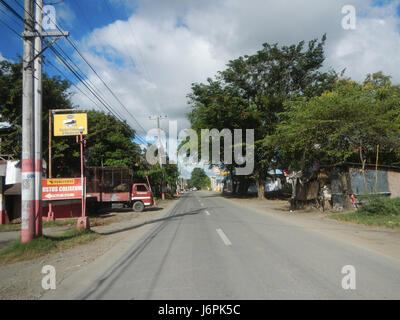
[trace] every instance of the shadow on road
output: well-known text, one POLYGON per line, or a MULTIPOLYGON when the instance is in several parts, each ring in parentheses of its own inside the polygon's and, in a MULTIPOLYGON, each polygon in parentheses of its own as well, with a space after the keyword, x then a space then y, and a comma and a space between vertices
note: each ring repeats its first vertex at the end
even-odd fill
POLYGON ((177 218, 188 215, 194 215, 199 213, 203 210, 205 210, 202 208, 191 211, 183 213, 171 215, 165 217, 147 221, 133 225, 127 227, 121 228, 107 232, 101 232, 102 235, 109 235, 126 231, 138 228, 145 225, 154 223, 162 221, 172 220, 175 218, 177 218))
POLYGON ((112 267, 106 272, 91 286, 77 298, 78 300, 89 299, 100 299, 118 276, 135 260, 146 247, 157 235, 161 231, 165 228, 167 222, 176 218, 188 215, 195 215, 200 213, 203 209, 198 209, 178 214, 172 214, 182 205, 179 202, 172 211, 165 217, 148 221, 132 226, 104 234, 111 234, 137 228, 144 225, 158 222, 162 222, 157 226, 141 241, 136 245, 125 255, 116 261, 112 267))

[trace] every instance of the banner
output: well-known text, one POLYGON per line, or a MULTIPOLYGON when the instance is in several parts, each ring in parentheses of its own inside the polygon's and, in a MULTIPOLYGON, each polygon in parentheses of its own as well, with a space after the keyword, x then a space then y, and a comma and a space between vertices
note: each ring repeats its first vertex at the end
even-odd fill
POLYGON ((77 199, 81 199, 82 195, 82 187, 80 178, 57 178, 53 179, 42 179, 42 200, 56 200, 77 199))

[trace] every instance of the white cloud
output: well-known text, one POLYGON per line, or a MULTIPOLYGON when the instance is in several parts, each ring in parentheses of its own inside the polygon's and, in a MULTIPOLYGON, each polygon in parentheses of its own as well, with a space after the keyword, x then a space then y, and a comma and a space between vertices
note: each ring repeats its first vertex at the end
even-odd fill
POLYGON ((57 21, 61 20, 64 27, 70 27, 76 20, 76 16, 74 12, 67 3, 63 1, 63 2, 54 5, 54 6, 56 10, 56 19, 57 21))
MULTIPOLYGON (((222 70, 229 60, 245 54, 250 54, 261 48, 262 43, 292 44, 303 40, 307 41, 327 33, 326 68, 331 67, 338 71, 347 68, 346 75, 361 81, 367 73, 382 70, 393 75, 393 79, 400 82, 399 58, 398 54, 400 47, 398 28, 399 19, 394 15, 396 2, 389 6, 372 8, 370 1, 362 0, 280 0, 255 0, 251 1, 231 0, 220 1, 138 0, 135 4, 136 8, 133 15, 126 21, 118 21, 94 31, 81 41, 81 49, 99 73, 146 130, 154 127, 154 122, 147 119, 152 114, 167 114, 170 119, 179 120, 181 128, 189 125, 184 114, 189 111, 186 96, 190 91, 191 82, 204 82, 206 78, 214 76, 218 70, 222 70), (341 8, 350 2, 356 7, 358 17, 356 30, 344 30, 341 25, 342 15, 341 8)), ((135 128, 139 127, 107 92, 103 91, 104 95, 135 128)), ((78 94, 74 97, 74 102, 83 106, 90 106, 84 97, 78 94)), ((126 4, 131 10, 133 2, 125 0, 112 0, 120 5, 126 4)), ((87 70, 93 83, 101 87, 98 79, 87 70)))
POLYGON ((400 73, 396 67, 400 64, 400 58, 397 52, 400 52, 400 42, 398 26, 400 20, 394 14, 394 5, 384 8, 375 8, 373 17, 362 17, 358 19, 356 30, 345 33, 342 38, 338 39, 336 46, 330 52, 329 61, 338 68, 346 68, 346 74, 359 81, 364 80, 367 73, 372 73, 378 71, 382 71, 393 76, 393 81, 400 82, 400 73))

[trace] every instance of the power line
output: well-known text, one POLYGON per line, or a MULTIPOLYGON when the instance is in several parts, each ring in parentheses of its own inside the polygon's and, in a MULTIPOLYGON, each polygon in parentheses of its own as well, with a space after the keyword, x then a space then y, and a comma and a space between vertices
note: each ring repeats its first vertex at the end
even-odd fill
MULTIPOLYGON (((90 87, 86 82, 82 75, 81 75, 75 70, 73 68, 66 60, 54 47, 50 47, 51 50, 56 56, 73 74, 88 90, 104 107, 120 121, 124 123, 123 118, 114 111, 113 111, 111 106, 100 96, 96 93, 96 89, 93 84, 94 88, 90 87)), ((98 104, 71 81, 53 64, 49 60, 48 63, 52 65, 59 73, 69 80, 70 83, 76 87, 79 91, 96 105, 100 109, 98 104)), ((11 27, 4 21, 0 20, 1 24, 2 23, 19 38, 22 38, 19 34, 15 29, 11 27)), ((141 137, 137 135, 136 138, 141 142, 147 144, 141 137)), ((15 11, 10 11, 19 18, 19 14, 15 11)), ((0 9, 4 13, 9 17, 11 17, 7 13, 0 9)), ((48 42, 45 40, 46 44, 48 42)))
MULTIPOLYGON (((96 92, 96 87, 88 80, 94 88, 91 88, 86 82, 82 75, 77 72, 55 48, 50 46, 51 50, 56 56, 73 74, 92 94, 108 111, 116 117, 119 121, 124 122, 123 118, 107 103, 103 97, 96 92)), ((0 0, 0 2, 16 16, 19 20, 24 21, 24 19, 10 6, 3 0, 0 0)), ((66 53, 59 47, 68 58, 83 75, 83 73, 80 69, 66 53)), ((15 0, 14 0, 19 6, 33 18, 31 14, 25 10, 25 8, 15 0)), ((20 37, 18 33, 2 21, 5 25, 19 37, 20 37)), ((77 48, 73 45, 74 48, 87 63, 88 63, 86 59, 79 53, 77 48)), ((38 6, 46 16, 47 14, 39 4, 38 6)), ((138 136, 137 137, 138 140, 146 144, 146 142, 138 136)), ((52 21, 60 32, 63 32, 57 25, 57 24, 52 21)), ((96 73, 100 80, 106 85, 99 75, 96 73)), ((76 88, 78 88, 76 85, 71 82, 76 88)), ((86 94, 85 96, 87 97, 93 102, 86 94)), ((83 90, 78 89, 81 93, 83 90)), ((91 67, 94 72, 96 71, 91 67)), ((110 91, 112 90, 107 87, 110 91)), ((46 40, 44 41, 48 44, 46 40)))
MULTIPOLYGON (((132 38, 136 44, 138 50, 141 57, 141 64, 142 62, 144 72, 149 81, 149 82, 153 82, 150 75, 147 71, 147 69, 145 65, 144 60, 141 54, 140 48, 134 36, 132 28, 129 19, 127 20, 131 33, 128 33, 132 38)), ((133 65, 137 65, 136 64, 125 42, 122 40, 121 35, 122 33, 119 28, 117 23, 116 22, 112 25, 117 29, 116 35, 117 34, 119 38, 122 45, 124 46, 126 54, 127 54, 132 64, 133 65)), ((113 14, 112 9, 109 4, 107 0, 103 0, 104 3, 107 7, 108 11, 107 11, 113 21, 117 21, 117 20, 113 14)), ((154 95, 150 95, 151 99, 152 98, 154 105, 156 101, 153 96, 154 95)))
MULTIPOLYGON (((11 31, 17 35, 19 38, 19 33, 14 29, 8 25, 5 21, 0 18, 0 22, 11 31)), ((4 12, 1 10, 0 10, 0 11, 4 12)))
POLYGON ((16 12, 14 8, 11 7, 8 3, 3 0, 0 0, 0 3, 15 15, 20 20, 24 23, 25 21, 23 17, 16 12))
MULTIPOLYGON (((141 125, 138 121, 125 106, 121 101, 115 94, 93 67, 80 51, 72 40, 68 38, 66 38, 67 42, 73 47, 78 54, 84 61, 95 74, 111 94, 118 102, 131 117, 143 131, 145 133, 147 132, 146 131, 141 125)), ((62 32, 62 31, 55 21, 53 21, 50 16, 49 18, 59 31, 62 32)), ((47 13, 43 11, 43 9, 40 5, 39 7, 46 16, 48 14, 47 13)), ((37 2, 34 0, 35 4, 37 2)))

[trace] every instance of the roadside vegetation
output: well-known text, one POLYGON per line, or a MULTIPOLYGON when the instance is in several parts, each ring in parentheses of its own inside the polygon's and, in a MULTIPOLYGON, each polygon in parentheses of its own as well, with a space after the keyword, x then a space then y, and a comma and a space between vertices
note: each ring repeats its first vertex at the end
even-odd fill
MULTIPOLYGON (((147 176, 154 194, 160 197, 162 184, 176 185, 179 174, 178 165, 168 163, 162 166, 158 163, 154 164, 148 163, 145 157, 146 150, 142 150, 140 146, 133 140, 139 139, 135 130, 130 127, 124 119, 116 117, 110 114, 90 109, 87 113, 89 132, 86 137, 87 143, 85 150, 85 166, 119 166, 131 168, 134 174, 134 181, 141 182, 147 182, 147 176)), ((0 91, 1 121, 11 125, 6 132, 0 132, 0 148, 3 154, 10 155, 14 160, 19 160, 22 152, 21 136, 22 128, 22 119, 20 110, 22 98, 22 61, 16 63, 2 59, 0 63, 0 91)), ((80 175, 80 154, 75 142, 75 136, 66 136, 52 139, 52 173, 54 178, 61 177, 72 177, 80 175)), ((57 109, 79 109, 79 106, 73 104, 71 100, 72 95, 70 82, 57 76, 50 76, 43 73, 43 123, 49 123, 49 110, 57 106, 57 109)), ((43 126, 43 146, 47 146, 49 137, 48 126, 43 126)), ((48 159, 48 148, 43 148, 43 158, 48 159)), ((19 227, 8 227, 14 230, 19 227)))
POLYGON ((210 179, 206 174, 203 168, 194 168, 191 173, 191 177, 189 181, 188 182, 188 187, 190 188, 195 187, 200 190, 201 189, 206 189, 207 187, 211 187, 211 183, 210 179))
POLYGON ((27 243, 22 243, 19 239, 0 251, 0 265, 8 264, 18 262, 20 261, 33 259, 47 254, 71 248, 75 246, 87 243, 98 239, 101 235, 91 231, 72 229, 58 235, 46 236, 38 237, 27 243))
MULTIPOLYGON (((242 141, 246 140, 244 129, 254 129, 254 170, 251 176, 231 176, 232 184, 240 186, 233 191, 245 195, 250 184, 255 182, 258 190, 258 198, 263 199, 265 195, 264 185, 271 169, 287 169, 291 171, 301 171, 306 175, 323 166, 329 167, 342 162, 361 163, 363 175, 367 164, 399 166, 400 160, 400 85, 392 83, 391 76, 378 71, 365 77, 365 81, 354 81, 345 76, 345 70, 334 70, 323 68, 325 61, 324 49, 326 40, 325 35, 321 38, 288 46, 265 43, 258 52, 229 61, 226 68, 203 83, 193 83, 188 98, 190 110, 187 116, 191 124, 191 128, 200 136, 203 129, 242 129, 242 141)), ((221 142, 219 146, 221 155, 233 153, 233 148, 224 146, 221 142)), ((236 164, 220 163, 220 168, 232 173, 236 164)), ((197 148, 201 153, 201 145, 197 144, 197 148)))
POLYGON ((390 198, 376 198, 371 201, 365 204, 361 207, 355 211, 349 213, 339 214, 330 215, 329 218, 335 219, 340 221, 344 221, 371 226, 382 226, 392 228, 400 228, 400 198, 388 199, 390 198))
MULTIPOLYGON (((77 223, 77 219, 60 219, 62 220, 48 221, 43 221, 43 228, 61 227, 62 226, 76 225, 77 223)), ((20 221, 16 221, 10 224, 0 225, 0 232, 5 231, 20 231, 20 221)))

